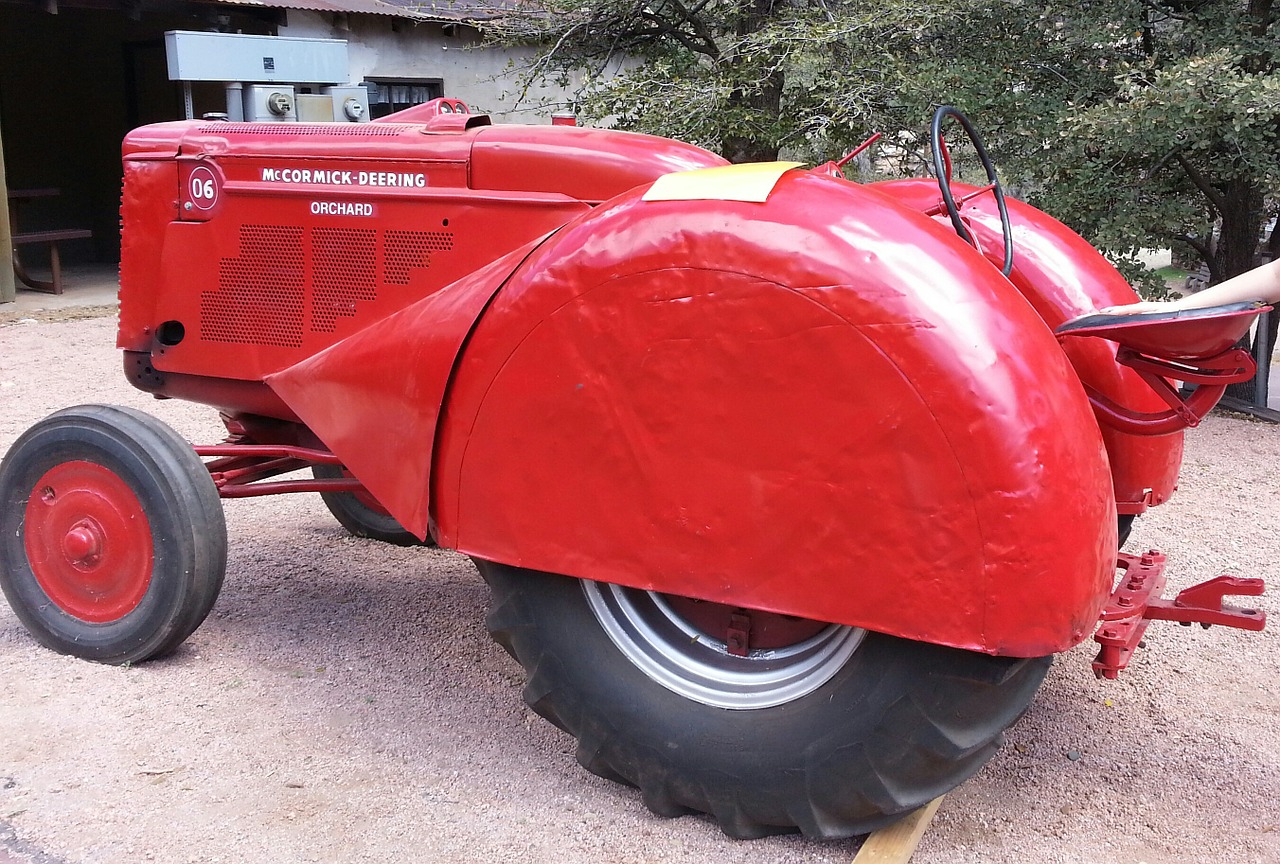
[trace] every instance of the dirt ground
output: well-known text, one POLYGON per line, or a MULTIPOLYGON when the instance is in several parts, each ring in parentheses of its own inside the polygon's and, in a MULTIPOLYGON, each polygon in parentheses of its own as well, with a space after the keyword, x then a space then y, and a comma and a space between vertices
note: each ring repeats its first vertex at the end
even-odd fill
MULTIPOLYGON (((227 503, 231 553, 225 588, 207 623, 170 658, 129 668, 106 667, 60 656, 38 647, 0 601, 0 862, 299 862, 428 861, 462 862, 849 862, 858 842, 812 843, 793 836, 735 843, 702 818, 661 819, 648 813, 636 792, 593 777, 575 765, 571 740, 527 710, 520 699, 522 672, 484 633, 486 589, 468 560, 444 551, 395 548, 346 536, 313 494, 227 503)), ((913 861, 923 864, 1097 862, 1115 863, 1280 862, 1280 617, 1263 634, 1153 624, 1143 649, 1119 683, 1093 680, 1088 643, 1060 657, 1026 718, 1009 733, 1007 745, 980 774, 947 797, 913 861)), ((1129 548, 1159 547, 1170 555, 1170 583, 1178 588, 1224 571, 1267 577, 1273 588, 1259 605, 1275 617, 1280 603, 1280 428, 1238 418, 1214 416, 1189 436, 1181 488, 1173 501, 1139 520, 1129 548)), ((194 441, 217 440, 221 430, 211 409, 148 398, 125 384, 114 342, 113 318, 0 322, 0 453, 37 418, 73 403, 110 402, 148 409, 194 441)))

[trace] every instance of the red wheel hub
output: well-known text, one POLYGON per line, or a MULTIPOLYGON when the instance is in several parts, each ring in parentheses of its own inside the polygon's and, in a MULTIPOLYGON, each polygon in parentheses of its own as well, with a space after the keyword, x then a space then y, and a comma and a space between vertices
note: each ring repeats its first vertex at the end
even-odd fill
POLYGON ((153 569, 153 538, 148 518, 134 491, 117 475, 101 465, 85 461, 72 461, 52 467, 37 481, 25 508, 24 544, 33 575, 48 597, 66 613, 90 623, 107 623, 122 618, 138 606, 150 585, 153 569))
POLYGON ((746 649, 777 649, 796 644, 813 637, 831 625, 798 617, 766 612, 671 595, 663 595, 670 608, 696 628, 713 637, 733 645, 737 630, 745 630, 741 637, 741 652, 731 649, 731 653, 746 653, 746 649))

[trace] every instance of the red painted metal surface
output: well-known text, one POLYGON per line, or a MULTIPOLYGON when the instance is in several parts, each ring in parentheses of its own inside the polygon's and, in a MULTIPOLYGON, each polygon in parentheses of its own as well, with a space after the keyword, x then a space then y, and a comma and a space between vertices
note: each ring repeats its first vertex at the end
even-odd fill
POLYGON ((24 547, 35 578, 49 598, 68 615, 92 623, 107 623, 120 619, 137 607, 147 593, 153 570, 153 543, 149 521, 135 492, 115 473, 96 463, 80 460, 57 464, 38 479, 25 508, 24 547))
POLYGON ((125 139, 124 247, 121 264, 124 301, 118 344, 128 350, 150 352, 154 370, 184 392, 169 394, 167 383, 145 388, 158 393, 201 399, 228 411, 267 411, 288 420, 292 413, 272 406, 270 393, 252 392, 260 380, 311 356, 554 229, 591 205, 672 170, 723 164, 721 158, 685 144, 644 136, 561 127, 469 128, 436 133, 421 124, 236 124, 191 121, 143 127, 125 139), (174 344, 163 344, 158 329, 165 321, 183 322, 187 337, 174 344), (221 387, 213 398, 216 378, 251 382, 247 389, 221 387))
POLYGON ((1207 628, 1214 624, 1254 631, 1264 629, 1266 616, 1261 610, 1223 605, 1224 596, 1260 596, 1266 590, 1262 579, 1221 576, 1182 590, 1172 601, 1161 597, 1167 581, 1163 572, 1166 556, 1153 550, 1141 556, 1119 555, 1118 565, 1123 575, 1101 617, 1101 622, 1094 639, 1101 646, 1093 665, 1096 677, 1115 679, 1126 667, 1140 643, 1151 620, 1173 621, 1187 625, 1198 623, 1207 628))
POLYGON ((1156 435, 1196 426, 1220 399, 1228 385, 1252 379, 1257 366, 1250 352, 1235 346, 1266 307, 1256 302, 1167 313, 1161 312, 1130 315, 1090 314, 1071 320, 1055 328, 1061 339, 1069 343, 1076 337, 1094 337, 1117 343, 1116 362, 1135 370, 1143 380, 1168 406, 1168 410, 1157 412, 1134 411, 1086 383, 1085 388, 1101 422, 1122 432, 1138 435, 1156 435), (1184 397, 1178 385, 1197 385, 1190 397, 1184 397))
MULTIPOLYGON (((1138 299, 1131 287, 1098 251, 1060 222, 1021 201, 1007 197, 1007 208, 1013 224, 1015 251, 1011 280, 1051 330, 1076 317, 1110 306, 1131 303, 1138 299)), ((1109 455, 1115 499, 1120 513, 1137 514, 1168 499, 1175 490, 1182 456, 1182 433, 1175 428, 1159 436, 1122 431, 1106 424, 1101 431, 1109 455)), ((1169 407, 1134 370, 1116 361, 1114 347, 1099 339, 1067 339, 1063 348, 1082 385, 1137 413, 1161 413, 1169 407)), ((1003 239, 994 202, 987 196, 968 201, 963 210, 970 229, 989 260, 998 267, 1003 258, 1003 239)), ((901 203, 926 213, 941 203, 936 183, 930 180, 900 180, 870 185, 901 203)), ((955 193, 963 195, 977 191, 977 187, 955 183, 955 193)))
POLYGON ((482 118, 487 125, 489 118, 484 115, 472 115, 466 103, 460 100, 441 97, 371 121, 377 123, 419 123, 428 124, 436 118, 448 119, 455 118, 463 121, 458 128, 466 129, 466 120, 482 118))
POLYGON ((331 452, 292 445, 265 445, 232 442, 216 445, 195 446, 195 452, 202 457, 217 457, 205 464, 221 498, 241 498, 301 492, 349 492, 367 494, 359 481, 353 478, 312 479, 266 482, 269 478, 293 472, 316 464, 337 465, 340 461, 331 452))
POLYGON ((729 164, 723 158, 694 146, 652 136, 578 127, 499 125, 477 130, 471 151, 470 180, 473 189, 535 192, 554 189, 573 198, 594 203, 602 202, 665 173, 729 164))
POLYGON ((1085 396, 1049 330, 1009 284, 946 227, 852 184, 794 170, 784 175, 766 203, 645 201, 632 194, 573 222, 532 254, 497 296, 462 353, 442 420, 432 486, 439 541, 467 553, 529 567, 868 628, 995 653, 1044 655, 1073 643, 1089 633, 1114 579, 1115 513, 1103 444, 1085 396))
POLYGON ((425 540, 430 519, 428 494, 438 418, 459 350, 494 293, 536 244, 528 244, 368 329, 267 379, 270 386, 395 518, 407 530, 425 540))
POLYGON ((121 214, 122 225, 137 229, 121 231, 120 307, 117 346, 126 350, 150 352, 153 342, 152 328, 158 323, 154 310, 158 297, 170 291, 162 280, 160 263, 164 247, 165 227, 177 218, 177 164, 172 160, 178 148, 175 142, 154 145, 151 156, 167 156, 167 161, 142 158, 125 161, 121 214))
POLYGON ((848 184, 834 167, 784 171, 766 200, 641 200, 646 185, 668 172, 725 165, 720 157, 674 141, 571 127, 501 127, 436 107, 435 117, 360 125, 179 123, 146 127, 127 138, 121 341, 131 381, 147 391, 215 404, 227 414, 232 444, 200 449, 223 497, 328 489, 365 493, 416 535, 482 558, 706 601, 729 641, 746 651, 760 622, 827 621, 991 653, 1032 657, 1058 651, 1088 637, 1115 581, 1116 511, 1136 512, 1172 493, 1181 453, 1180 435, 1137 436, 1098 426, 1085 387, 1141 412, 1171 410, 1101 339, 1058 345, 1051 328, 1082 312, 1134 299, 1130 288, 1088 244, 1035 209, 1012 201, 1018 265, 1008 281, 986 259, 1004 253, 988 198, 963 205, 980 253, 926 213, 939 197, 934 183, 848 184), (356 479, 270 481, 285 470, 336 460, 356 479))
POLYGON ((1151 436, 1169 433, 1196 426, 1220 400, 1228 385, 1253 379, 1257 364, 1247 350, 1236 348, 1216 356, 1199 360, 1192 365, 1172 363, 1142 355, 1128 348, 1122 347, 1117 350, 1117 362, 1136 370, 1146 383, 1170 407, 1162 412, 1138 412, 1116 402, 1086 385, 1086 391, 1101 422, 1106 426, 1127 434, 1151 436), (1197 385, 1191 395, 1184 397, 1174 382, 1197 385))

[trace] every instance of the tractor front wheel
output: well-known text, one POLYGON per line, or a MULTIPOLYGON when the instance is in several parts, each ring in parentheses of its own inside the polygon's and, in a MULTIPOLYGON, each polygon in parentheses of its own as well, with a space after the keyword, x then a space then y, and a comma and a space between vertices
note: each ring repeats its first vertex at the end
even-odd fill
MULTIPOLYGON (((401 546, 435 546, 434 541, 429 537, 424 542, 400 525, 378 502, 365 492, 320 492, 321 496, 327 508, 337 521, 352 535, 376 540, 401 546)), ((352 477, 342 466, 317 464, 312 467, 313 476, 319 479, 344 479, 352 477)))
POLYGON ((666 817, 695 812, 709 813, 730 837, 749 838, 797 830, 812 838, 841 838, 873 831, 950 790, 974 773, 997 750, 1004 731, 1024 713, 1052 660, 995 657, 858 630, 476 561, 493 594, 487 625, 493 636, 528 672, 524 698, 534 710, 578 739, 577 761, 595 774, 638 787, 649 810, 666 817))
POLYGON ((47 417, 18 438, 0 465, 0 587, 17 616, 39 642, 57 651, 104 663, 136 662, 171 652, 201 624, 218 596, 226 565, 226 530, 220 499, 206 468, 186 441, 162 422, 132 409, 99 404, 65 409, 47 417))

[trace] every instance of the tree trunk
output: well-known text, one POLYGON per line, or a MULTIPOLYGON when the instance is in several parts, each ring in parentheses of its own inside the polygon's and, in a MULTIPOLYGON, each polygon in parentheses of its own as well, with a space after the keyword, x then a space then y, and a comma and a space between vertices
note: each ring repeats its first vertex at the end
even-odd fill
MULTIPOLYGON (((722 143, 722 155, 732 163, 774 161, 778 157, 779 143, 770 136, 763 135, 759 137, 744 135, 726 135, 722 143)), ((735 92, 731 97, 731 104, 750 108, 752 113, 761 116, 763 121, 773 127, 781 109, 783 77, 781 72, 776 72, 768 78, 757 92, 749 94, 735 92)))
MULTIPOLYGON (((732 163, 771 161, 777 159, 779 144, 774 134, 780 114, 784 79, 781 69, 776 69, 748 92, 740 89, 733 92, 729 100, 731 107, 748 109, 746 114, 761 117, 762 124, 757 134, 726 135, 722 141, 722 155, 732 163)), ((739 40, 759 31, 772 15, 774 0, 750 0, 744 6, 734 29, 739 40)), ((727 61, 740 66, 741 60, 735 57, 727 61)))
MULTIPOLYGON (((1218 242, 1214 251, 1215 269, 1222 281, 1248 271, 1255 266, 1264 211, 1262 191, 1241 178, 1229 182, 1222 191, 1223 204, 1218 242)), ((1262 406, 1266 406, 1266 394, 1256 394, 1254 379, 1227 387, 1226 395, 1262 406)), ((1274 337, 1270 343, 1270 350, 1262 362, 1269 362, 1275 348, 1274 337)), ((1252 341, 1247 336, 1241 347, 1252 348, 1252 341)), ((1270 328, 1273 335, 1275 331, 1274 322, 1270 328)))
POLYGON ((1263 196, 1261 190, 1241 178, 1228 182, 1223 190, 1220 232, 1214 254, 1216 269, 1222 281, 1248 271, 1254 267, 1263 217, 1263 196))

